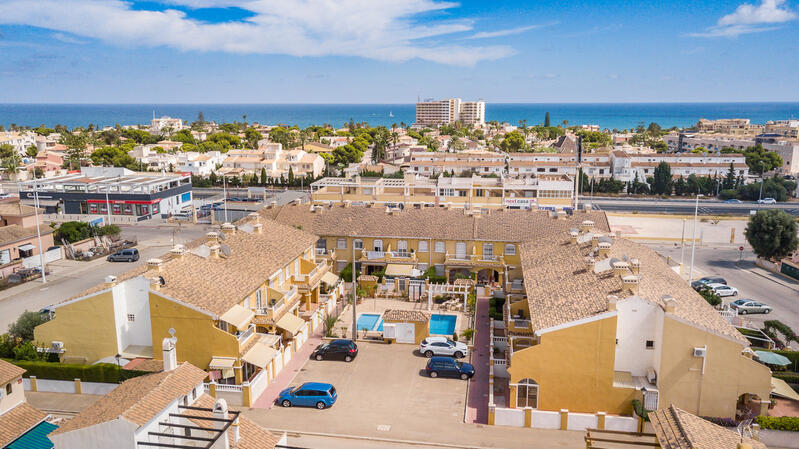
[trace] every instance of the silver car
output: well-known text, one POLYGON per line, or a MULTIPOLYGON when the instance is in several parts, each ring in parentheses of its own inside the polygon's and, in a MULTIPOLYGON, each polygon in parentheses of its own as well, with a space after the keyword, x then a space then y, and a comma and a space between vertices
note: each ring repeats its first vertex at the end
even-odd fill
POLYGON ((765 304, 749 299, 739 299, 730 303, 730 308, 738 310, 739 315, 744 315, 754 313, 760 313, 767 314, 771 312, 772 308, 765 304))
POLYGON ((735 288, 724 284, 716 283, 706 284, 706 286, 710 288, 716 294, 721 297, 732 296, 737 296, 739 291, 735 288))
POLYGON ((420 353, 429 358, 436 356, 449 356, 457 358, 465 357, 468 353, 468 349, 467 345, 461 342, 456 342, 446 337, 440 336, 433 336, 425 338, 421 343, 419 348, 420 353))

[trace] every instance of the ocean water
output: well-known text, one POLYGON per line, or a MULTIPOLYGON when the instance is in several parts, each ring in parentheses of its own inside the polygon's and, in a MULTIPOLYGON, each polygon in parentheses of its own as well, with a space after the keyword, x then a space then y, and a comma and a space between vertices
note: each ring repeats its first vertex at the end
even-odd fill
MULTIPOLYGON (((71 128, 91 124, 99 126, 128 125, 149 123, 153 115, 178 117, 186 121, 196 121, 199 112, 203 112, 205 120, 220 122, 241 121, 245 115, 248 122, 296 125, 303 127, 328 123, 338 127, 352 120, 373 125, 412 124, 415 119, 415 104, 119 104, 0 104, 0 123, 6 127, 12 124, 32 126, 61 124, 71 128)), ((520 120, 526 120, 528 125, 542 124, 546 112, 550 113, 551 125, 557 125, 566 121, 570 124, 595 124, 608 129, 624 129, 655 122, 666 128, 674 126, 683 127, 695 124, 699 118, 715 119, 724 118, 749 118, 754 123, 764 123, 769 120, 799 118, 799 103, 612 103, 561 104, 529 103, 486 103, 486 119, 517 125, 520 120)))

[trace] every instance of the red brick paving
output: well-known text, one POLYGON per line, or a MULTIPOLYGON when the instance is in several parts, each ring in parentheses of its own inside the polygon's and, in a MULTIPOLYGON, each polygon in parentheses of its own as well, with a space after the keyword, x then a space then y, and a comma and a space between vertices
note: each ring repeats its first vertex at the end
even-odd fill
POLYGON ((279 372, 277 376, 264 391, 259 398, 257 398, 253 404, 252 408, 271 408, 281 391, 289 386, 299 371, 309 359, 312 352, 321 342, 323 334, 323 326, 319 326, 319 330, 314 334, 304 343, 299 352, 293 354, 291 359, 287 365, 279 372))
POLYGON ((490 336, 489 303, 489 297, 482 297, 477 299, 476 314, 475 344, 472 352, 471 361, 475 368, 475 375, 470 381, 468 396, 468 402, 466 414, 466 423, 473 423, 488 424, 488 394, 489 390, 490 336))

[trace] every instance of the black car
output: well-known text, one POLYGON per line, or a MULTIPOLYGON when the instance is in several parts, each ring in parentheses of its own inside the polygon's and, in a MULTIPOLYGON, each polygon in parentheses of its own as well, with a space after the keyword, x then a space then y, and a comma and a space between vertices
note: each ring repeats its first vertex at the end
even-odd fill
POLYGON ((111 255, 107 256, 107 261, 114 262, 118 261, 129 262, 134 262, 139 260, 139 253, 137 249, 133 248, 131 249, 127 249, 121 250, 111 255))
POLYGON ((320 361, 326 359, 336 359, 348 362, 352 361, 358 355, 358 349, 356 343, 350 340, 342 339, 321 343, 313 352, 311 356, 313 358, 320 361))
POLYGON ((449 357, 439 356, 435 356, 429 359, 425 369, 429 376, 433 378, 439 377, 453 377, 463 379, 465 380, 471 378, 475 372, 473 365, 463 362, 456 361, 455 359, 449 357))
POLYGON ((727 281, 724 278, 716 276, 712 276, 708 277, 704 277, 691 283, 692 288, 698 290, 705 286, 709 284, 722 284, 726 285, 727 281))

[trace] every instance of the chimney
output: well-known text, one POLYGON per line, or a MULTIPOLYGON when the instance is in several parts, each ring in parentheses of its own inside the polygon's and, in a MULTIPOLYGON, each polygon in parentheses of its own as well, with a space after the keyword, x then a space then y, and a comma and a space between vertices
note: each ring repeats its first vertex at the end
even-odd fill
POLYGON ((208 244, 214 244, 218 242, 218 233, 213 231, 206 233, 207 241, 208 244))
POLYGON ((593 248, 598 246, 599 239, 601 235, 597 233, 591 235, 592 239, 591 239, 593 248))
POLYGON ((607 305, 607 310, 609 311, 613 311, 617 310, 617 307, 618 297, 613 295, 609 295, 606 297, 607 305))
POLYGON ((585 204, 584 207, 584 212, 586 213, 590 213, 592 210, 592 205, 590 204, 585 204))
POLYGON ((581 224, 580 226, 582 230, 586 232, 593 228, 595 224, 592 220, 584 220, 581 224))
POLYGON ((262 234, 263 225, 260 223, 255 223, 253 226, 254 229, 256 233, 261 234, 262 234))
POLYGON ((565 219, 568 217, 567 212, 563 210, 559 210, 558 212, 557 210, 556 217, 558 219, 565 219))
POLYGON ((586 269, 589 270, 593 271, 595 264, 595 260, 593 257, 587 256, 584 258, 585 266, 586 264, 586 269))
POLYGON ((598 253, 599 257, 603 258, 603 259, 608 257, 612 245, 608 242, 599 242, 598 245, 598 253))
POLYGON ((248 213, 248 217, 256 222, 260 222, 260 216, 257 212, 253 212, 249 214, 248 213))
POLYGON ((156 276, 154 277, 150 277, 149 279, 150 285, 150 289, 155 291, 159 291, 161 287, 161 278, 160 276, 156 276))
POLYGON ((105 286, 106 288, 110 288, 114 286, 116 284, 117 278, 116 276, 112 275, 107 275, 104 280, 105 286))
POLYGON ((174 258, 180 260, 184 258, 186 251, 184 246, 182 245, 175 245, 170 251, 174 258))
POLYGON ((614 276, 618 276, 621 277, 626 275, 629 274, 629 265, 627 262, 623 261, 617 261, 613 263, 614 276))
POLYGON ((351 205, 351 200, 345 200, 343 203, 343 207, 345 208, 349 208, 351 205))
POLYGON ((668 295, 664 295, 662 299, 663 299, 664 305, 664 309, 666 313, 675 313, 676 305, 676 301, 672 296, 668 295))
POLYGON ((236 232, 236 226, 230 223, 223 223, 221 226, 221 231, 227 235, 234 235, 236 232))
POLYGON ((169 338, 164 338, 162 341, 162 354, 164 366, 163 368, 165 372, 171 371, 177 368, 177 363, 176 346, 177 338, 173 337, 169 338))
MULTIPOLYGON (((213 409, 213 417, 216 419, 225 420, 229 419, 228 407, 226 401, 220 398, 216 400, 213 409)), ((225 431, 221 433, 213 445, 211 449, 229 449, 228 428, 225 431)), ((224 421, 215 421, 214 426, 218 429, 224 429, 226 422, 224 421)))
POLYGON ((229 431, 232 433, 231 437, 232 435, 233 444, 236 445, 240 439, 239 417, 237 415, 236 417, 233 423, 232 423, 229 431))
POLYGON ((210 245, 209 248, 211 252, 210 256, 214 259, 219 259, 220 255, 220 245, 216 244, 212 245, 210 245))
POLYGON ((640 271, 640 260, 636 258, 632 258, 631 260, 630 258, 630 264, 631 270, 633 274, 638 275, 640 271))
POLYGON ((148 259, 147 262, 148 270, 151 270, 155 272, 161 272, 162 270, 163 264, 163 260, 158 258, 148 259))
POLYGON ((577 230, 573 230, 569 233, 570 235, 570 239, 572 244, 576 244, 579 236, 579 232, 577 230))
POLYGON ((385 213, 388 215, 392 215, 392 208, 391 208, 387 206, 385 210, 385 213))
POLYGON ((621 278, 622 282, 623 290, 629 291, 631 295, 636 295, 638 292, 639 281, 639 277, 635 275, 629 274, 631 275, 626 275, 621 278))
POLYGON ((269 202, 267 208, 271 209, 276 207, 277 206, 277 202, 273 200, 269 202))

